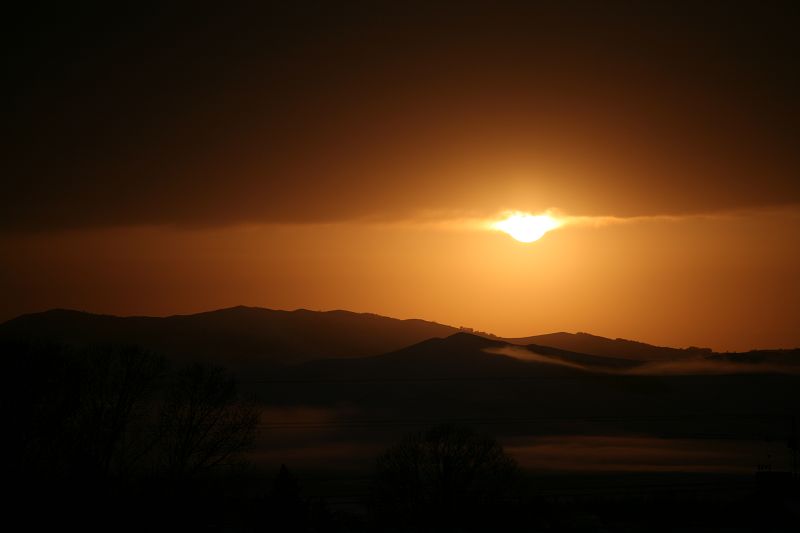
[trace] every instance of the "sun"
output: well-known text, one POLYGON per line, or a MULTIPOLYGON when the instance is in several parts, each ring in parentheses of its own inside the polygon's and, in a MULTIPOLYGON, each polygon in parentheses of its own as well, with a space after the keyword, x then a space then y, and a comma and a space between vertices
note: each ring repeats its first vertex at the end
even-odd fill
POLYGON ((532 215, 527 213, 515 212, 508 215, 503 219, 492 224, 493 229, 505 232, 518 241, 528 243, 536 241, 543 237, 545 233, 561 226, 560 222, 548 214, 540 215, 532 215))

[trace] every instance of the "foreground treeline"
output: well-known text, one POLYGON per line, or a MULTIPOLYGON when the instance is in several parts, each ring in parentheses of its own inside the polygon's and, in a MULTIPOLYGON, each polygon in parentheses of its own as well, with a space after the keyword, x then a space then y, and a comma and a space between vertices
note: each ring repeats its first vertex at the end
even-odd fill
POLYGON ((8 445, 3 467, 9 520, 20 520, 27 530, 74 529, 105 531, 527 531, 669 531, 688 526, 704 530, 746 531, 752 529, 780 531, 794 520, 789 511, 795 494, 746 495, 726 500, 711 494, 674 494, 650 498, 607 499, 597 496, 564 499, 543 497, 495 439, 465 427, 442 425, 411 433, 376 457, 363 458, 374 466, 367 495, 347 509, 308 496, 291 470, 303 465, 282 466, 278 471, 264 471, 245 460, 259 426, 259 406, 238 393, 236 382, 222 369, 195 365, 175 367, 159 356, 136 347, 100 346, 82 349, 54 344, 17 344, 0 345, 6 370, 4 410, 8 445))
POLYGON ((362 504, 367 513, 358 515, 331 511, 325 502, 308 500, 286 467, 277 472, 262 472, 245 460, 259 426, 259 406, 239 393, 235 381, 222 369, 193 365, 173 368, 164 358, 134 346, 98 346, 78 348, 57 344, 5 343, 1 347, 9 378, 4 390, 9 447, 5 480, 13 488, 12 507, 33 524, 123 529, 155 529, 278 530, 291 531, 379 529, 427 524, 438 528, 496 523, 496 513, 513 503, 519 482, 519 469, 494 439, 455 426, 442 426, 411 435, 378 458, 371 493, 362 504))
POLYGON ((255 437, 259 413, 255 404, 239 395, 235 381, 222 369, 194 365, 172 368, 164 358, 134 346, 98 346, 80 349, 57 344, 5 343, 1 348, 6 370, 4 411, 8 441, 5 481, 12 490, 12 505, 30 521, 92 523, 114 525, 151 520, 161 501, 178 503, 196 483, 207 484, 224 466, 230 471, 255 437), (147 499, 150 507, 140 506, 147 499))
POLYGON ((58 345, 20 345, 15 347, 4 346, 6 366, 13 369, 9 376, 10 405, 8 422, 14 430, 13 468, 20 477, 88 481, 92 483, 146 476, 157 476, 178 480, 194 477, 233 457, 252 441, 258 421, 256 406, 238 395, 235 381, 221 369, 195 365, 174 369, 169 367, 163 358, 136 347, 99 347, 78 350, 58 345))

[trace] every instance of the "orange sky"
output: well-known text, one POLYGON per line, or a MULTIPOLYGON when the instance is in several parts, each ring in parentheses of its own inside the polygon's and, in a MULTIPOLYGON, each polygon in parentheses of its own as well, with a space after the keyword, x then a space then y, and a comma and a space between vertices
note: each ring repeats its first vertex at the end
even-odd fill
POLYGON ((582 2, 528 7, 464 2, 446 4, 329 7, 270 6, 118 13, 78 9, 32 13, 17 20, 9 37, 10 108, 0 201, 0 319, 58 306, 118 314, 172 314, 243 304, 275 308, 344 309, 426 319, 514 336, 560 331, 583 331, 674 346, 701 345, 723 350, 800 346, 800 163, 797 156, 798 123, 797 18, 788 10, 744 3, 682 7, 674 2, 605 6, 582 2), (464 221, 489 219, 508 209, 539 213, 551 208, 571 217, 612 217, 615 223, 568 225, 529 245, 464 221))
POLYGON ((286 309, 301 307, 322 310, 343 308, 405 318, 417 317, 489 331, 504 336, 520 336, 557 331, 584 331, 674 346, 700 345, 722 350, 799 346, 797 319, 800 314, 800 255, 795 245, 800 227, 799 211, 731 216, 641 219, 598 227, 569 226, 552 231, 536 242, 524 245, 502 233, 473 228, 410 221, 400 224, 371 224, 361 223, 247 226, 205 229, 130 228, 76 231, 5 239, 3 247, 11 252, 5 266, 3 316, 59 306, 108 313, 161 315, 193 312, 241 304, 286 309))

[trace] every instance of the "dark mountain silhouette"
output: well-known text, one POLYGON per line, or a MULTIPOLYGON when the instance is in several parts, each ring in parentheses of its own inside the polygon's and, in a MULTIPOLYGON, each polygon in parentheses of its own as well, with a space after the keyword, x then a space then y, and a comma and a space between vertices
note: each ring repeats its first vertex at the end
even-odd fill
POLYGON ((430 338, 450 335, 459 330, 441 324, 420 320, 400 320, 377 315, 338 311, 321 312, 305 310, 285 311, 240 306, 210 312, 162 317, 120 317, 67 310, 56 310, 20 316, 0 325, 0 339, 11 340, 56 342, 76 345, 99 344, 136 344, 176 359, 192 359, 234 366, 295 363, 322 358, 361 357, 389 352, 430 338))
MULTIPOLYGON (((503 350, 510 347, 509 343, 461 332, 445 338, 433 338, 387 354, 362 358, 338 359, 328 359, 309 362, 287 369, 287 375, 299 377, 334 379, 418 379, 512 377, 523 375, 568 375, 583 371, 558 364, 559 358, 554 356, 552 363, 541 361, 528 361, 503 353, 503 350)), ((579 357, 583 354, 568 354, 579 357)))
POLYGON ((774 426, 774 416, 785 416, 800 407, 798 391, 800 376, 792 373, 762 372, 636 374, 637 367, 652 364, 576 353, 540 346, 522 347, 465 333, 458 333, 443 339, 431 339, 387 354, 362 358, 317 360, 274 370, 265 380, 253 379, 250 390, 267 405, 343 409, 351 417, 364 422, 354 422, 354 427, 370 428, 371 420, 439 420, 490 420, 497 433, 518 432, 520 420, 532 420, 524 426, 528 434, 655 434, 672 437, 726 434, 744 438, 774 426), (525 360, 523 351, 535 352, 539 357, 525 360), (738 413, 733 420, 724 414, 738 413), (754 413, 740 418, 739 413, 754 413))
POLYGON ((643 361, 666 361, 682 359, 713 353, 710 349, 693 347, 683 349, 655 346, 635 341, 618 338, 610 339, 581 332, 575 333, 558 332, 554 333, 527 337, 502 339, 510 343, 520 345, 527 345, 534 344, 591 355, 623 359, 629 359, 643 361))
MULTIPOLYGON (((400 357, 408 367, 415 360, 427 367, 437 363, 442 370, 451 363, 463 371, 471 357, 458 343, 473 343, 473 356, 484 362, 487 348, 497 349, 514 345, 553 360, 597 370, 622 370, 643 364, 704 359, 754 365, 762 364, 797 365, 800 360, 799 350, 762 350, 743 353, 719 354, 703 348, 681 349, 655 346, 625 339, 610 339, 584 333, 557 333, 527 337, 505 339, 482 333, 472 335, 454 327, 417 319, 401 320, 373 314, 344 311, 276 310, 240 306, 203 313, 162 317, 121 317, 60 309, 20 316, 0 325, 0 341, 50 342, 81 346, 103 344, 138 345, 180 362, 193 361, 225 365, 234 371, 262 371, 278 365, 290 365, 322 359, 361 358, 385 354, 387 361, 400 357), (458 333, 460 341, 441 339, 458 333), (488 343, 478 349, 476 343, 488 343), (429 340, 420 346, 411 346, 429 340)), ((373 365, 378 363, 353 363, 353 369, 373 365)), ((503 366, 495 357, 489 365, 503 366)), ((504 354, 518 357, 519 353, 508 352, 504 354)))
MULTIPOLYGON (((0 325, 0 344, 17 339, 80 343, 134 343, 177 357, 212 360, 235 371, 243 393, 262 409, 254 457, 278 456, 305 445, 308 459, 336 451, 345 463, 356 465, 370 447, 381 444, 410 428, 448 421, 489 428, 498 437, 513 439, 552 435, 583 436, 648 435, 664 439, 784 439, 788 417, 800 409, 800 375, 794 372, 743 369, 727 373, 700 373, 692 366, 697 362, 728 367, 735 363, 747 367, 797 355, 796 351, 713 354, 700 352, 687 359, 689 372, 674 372, 674 366, 685 362, 669 359, 670 372, 638 372, 649 367, 661 367, 665 361, 642 361, 576 352, 540 344, 514 345, 499 339, 469 334, 438 324, 343 312, 279 311, 237 308, 193 315, 161 318, 100 316, 65 310, 25 316, 0 325), (380 352, 388 339, 396 345, 380 352)), ((26 351, 3 354, 24 361, 26 351)))
POLYGON ((736 354, 697 356, 692 359, 671 361, 666 365, 661 361, 653 362, 597 356, 533 344, 522 346, 463 332, 444 338, 434 338, 385 354, 360 358, 331 358, 312 361, 283 368, 279 375, 287 379, 308 379, 330 381, 345 380, 429 380, 502 378, 503 379, 551 377, 588 378, 592 380, 649 374, 658 378, 670 375, 750 373, 796 373, 791 368, 800 364, 800 350, 751 352, 736 354), (729 367, 718 363, 738 363, 742 368, 731 372, 729 367))
POLYGON ((532 353, 541 355, 553 360, 582 366, 588 369, 601 370, 620 370, 632 368, 641 365, 643 361, 613 357, 606 357, 584 353, 580 353, 553 347, 534 344, 528 344, 523 347, 532 353))

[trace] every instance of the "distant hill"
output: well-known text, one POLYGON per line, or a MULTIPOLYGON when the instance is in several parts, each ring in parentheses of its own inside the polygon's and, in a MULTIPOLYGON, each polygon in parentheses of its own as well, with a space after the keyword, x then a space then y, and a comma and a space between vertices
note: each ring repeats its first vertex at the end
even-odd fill
POLYGON ((493 377, 513 378, 522 375, 556 375, 573 374, 580 371, 558 364, 560 357, 553 357, 551 362, 545 360, 535 362, 525 361, 502 352, 510 346, 505 342, 465 333, 457 333, 445 338, 433 338, 386 354, 364 358, 338 359, 329 359, 309 362, 287 369, 287 375, 329 379, 432 379, 462 377, 488 378, 493 377))
MULTIPOLYGON (((52 342, 76 345, 136 344, 163 354, 179 364, 191 360, 224 366, 236 376, 242 391, 263 409, 255 456, 285 459, 304 447, 306 455, 337 465, 346 460, 363 465, 365 450, 378 443, 381 448, 411 430, 442 422, 465 424, 512 442, 521 438, 577 435, 581 438, 631 435, 681 439, 715 439, 751 441, 756 437, 783 443, 791 416, 800 410, 800 353, 796 350, 766 351, 719 355, 703 350, 681 350, 580 334, 558 333, 508 341, 491 336, 470 334, 449 326, 418 320, 399 320, 376 315, 347 312, 279 311, 257 308, 237 307, 199 314, 164 317, 119 317, 61 310, 22 316, 0 325, 0 352, 20 390, 39 375, 18 373, 28 355, 48 352, 26 351, 15 342, 52 342)), ((680 454, 693 455, 692 448, 679 448, 680 454)))
MULTIPOLYGON (((800 406, 800 375, 793 369, 785 369, 800 356, 796 350, 750 352, 743 354, 716 354, 702 350, 680 350, 587 335, 559 333, 513 340, 517 345, 501 339, 469 334, 448 326, 420 320, 399 320, 376 315, 347 312, 279 311, 257 308, 237 307, 204 313, 163 317, 119 317, 61 310, 22 316, 0 325, 0 343, 13 348, 14 341, 54 342, 77 345, 136 344, 164 354, 176 362, 195 361, 223 365, 236 374, 246 392, 264 405, 277 409, 306 409, 344 413, 360 419, 365 433, 370 431, 371 420, 386 421, 402 429, 403 420, 491 421, 494 432, 514 435, 523 420, 529 434, 606 434, 613 432, 678 436, 738 433, 749 437, 762 431, 764 416, 795 414, 800 406), (698 417, 700 413, 751 413, 757 416, 738 419, 698 417)), ((349 427, 337 431, 358 431, 349 427)))
POLYGON ((358 358, 338 359, 334 358, 312 361, 284 368, 280 376, 304 379, 339 380, 379 379, 386 380, 425 380, 470 378, 491 379, 499 377, 506 379, 537 377, 569 377, 650 375, 655 376, 677 375, 786 373, 797 374, 795 369, 800 363, 800 350, 790 350, 704 355, 666 361, 646 361, 590 355, 534 344, 521 346, 483 336, 460 332, 445 338, 432 338, 387 354, 358 358))
MULTIPOLYGON (((241 306, 196 314, 161 317, 121 317, 68 310, 55 310, 25 315, 0 324, 0 341, 54 342, 81 346, 103 344, 136 344, 179 361, 198 361, 223 365, 240 372, 259 371, 276 366, 292 365, 323 359, 351 359, 380 356, 390 359, 402 355, 428 368, 438 360, 441 365, 463 363, 467 352, 459 342, 469 344, 483 362, 484 350, 515 345, 549 359, 590 369, 610 371, 628 369, 646 363, 661 363, 703 359, 733 363, 795 365, 800 364, 800 352, 796 350, 757 351, 740 354, 716 354, 709 349, 661 347, 624 339, 611 339, 584 333, 560 333, 505 339, 477 332, 473 335, 459 328, 417 319, 401 320, 373 314, 344 311, 276 310, 241 306), (458 340, 443 340, 455 334, 458 340)), ((506 350, 507 354, 530 361, 534 359, 527 354, 513 353, 506 350)), ((492 358, 492 365, 501 364, 492 358)), ((362 366, 374 363, 353 363, 362 366)))
POLYGON ((612 339, 593 335, 586 333, 572 333, 561 332, 527 337, 502 339, 510 343, 520 345, 529 345, 534 344, 591 355, 621 359, 629 359, 641 361, 670 361, 713 354, 710 349, 702 348, 691 348, 683 349, 655 346, 635 341, 618 338, 612 339))
POLYGON ((261 365, 265 363, 290 364, 314 359, 360 357, 390 352, 431 338, 447 336, 459 331, 452 327, 422 320, 402 320, 371 314, 336 311, 319 312, 306 310, 284 311, 241 306, 197 314, 162 317, 120 317, 67 310, 56 310, 20 316, 0 325, 0 340, 47 341, 78 345, 113 343, 140 345, 178 360, 202 360, 237 366, 261 365))
MULTIPOLYGON (((664 366, 663 362, 628 361, 583 354, 536 345, 514 346, 499 340, 459 332, 448 337, 431 339, 387 354, 360 358, 320 360, 284 367, 245 382, 247 389, 266 405, 312 407, 318 409, 339 409, 352 417, 356 412, 362 421, 348 429, 362 427, 369 433, 372 419, 400 425, 404 419, 447 420, 490 421, 493 431, 515 433, 525 420, 525 431, 544 434, 569 433, 584 435, 613 432, 677 436, 721 434, 728 431, 750 436, 775 420, 767 416, 794 412, 800 404, 800 374, 764 372, 751 368, 742 372, 698 373, 693 370, 675 373, 639 373, 640 368, 664 366), (525 351, 541 357, 525 358, 525 351), (725 413, 738 413, 734 419, 728 418, 725 413), (724 414, 709 418, 706 414, 724 414)), ((695 363, 708 360, 701 356, 695 363)))
POLYGON ((587 369, 596 370, 609 370, 607 371, 630 369, 641 365, 645 362, 637 359, 629 359, 596 355, 571 351, 553 347, 534 344, 528 344, 523 347, 533 353, 547 357, 549 359, 582 366, 587 369))

